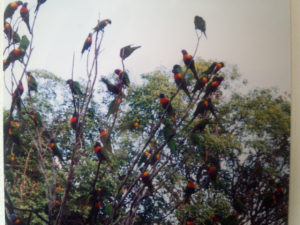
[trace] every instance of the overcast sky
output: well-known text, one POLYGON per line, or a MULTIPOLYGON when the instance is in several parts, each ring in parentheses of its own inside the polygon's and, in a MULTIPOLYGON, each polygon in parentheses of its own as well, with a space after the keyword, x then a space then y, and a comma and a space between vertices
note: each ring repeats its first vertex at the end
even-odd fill
MULTIPOLYGON (((130 71, 131 82, 140 83, 140 74, 150 72, 161 66, 165 66, 167 71, 171 71, 173 65, 179 63, 182 59, 181 49, 185 49, 190 53, 194 52, 197 40, 193 22, 195 14, 203 17, 206 22, 206 32, 208 39, 202 38, 196 55, 206 60, 222 61, 226 64, 236 64, 244 79, 248 79, 249 84, 241 91, 245 92, 256 87, 279 87, 281 93, 286 91, 290 93, 290 4, 288 0, 255 0, 249 1, 227 0, 154 0, 150 1, 140 0, 111 0, 107 1, 93 0, 66 0, 62 1, 48 0, 45 4, 41 5, 34 29, 34 50, 27 70, 40 69, 47 70, 64 79, 70 79, 73 53, 75 51, 75 62, 74 79, 81 77, 86 77, 86 52, 80 62, 81 50, 84 42, 88 35, 96 25, 100 12, 100 20, 110 18, 113 24, 106 26, 102 47, 103 51, 99 57, 100 75, 108 75, 118 68, 122 68, 119 52, 122 47, 131 44, 143 46, 125 61, 126 68, 130 71)), ((33 20, 36 0, 27 0, 30 11, 30 24, 33 20)), ((18 34, 30 37, 26 25, 22 22, 19 27, 18 34)), ((5 90, 4 99, 4 107, 8 108, 11 103, 5 99, 11 99, 5 90)), ((20 62, 15 62, 16 75, 20 77, 21 69, 20 62)), ((5 73, 7 79, 10 75, 10 66, 5 73)), ((19 8, 14 15, 15 20, 19 14, 19 8)), ((4 0, 5 7, 10 1, 4 0)))

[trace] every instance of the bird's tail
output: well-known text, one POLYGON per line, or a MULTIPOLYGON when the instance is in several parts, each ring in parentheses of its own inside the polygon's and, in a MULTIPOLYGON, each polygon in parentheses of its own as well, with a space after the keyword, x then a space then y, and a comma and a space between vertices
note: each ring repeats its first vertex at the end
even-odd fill
POLYGON ((32 34, 29 22, 26 23, 26 24, 30 34, 32 34))
POLYGON ((141 47, 142 46, 139 46, 135 47, 131 47, 135 50, 141 47))
POLYGON ((184 90, 188 97, 189 97, 190 101, 192 101, 192 97, 191 97, 189 92, 188 89, 186 89, 184 90))
POLYGON ((41 3, 38 3, 34 13, 35 13, 39 10, 40 4, 41 3))

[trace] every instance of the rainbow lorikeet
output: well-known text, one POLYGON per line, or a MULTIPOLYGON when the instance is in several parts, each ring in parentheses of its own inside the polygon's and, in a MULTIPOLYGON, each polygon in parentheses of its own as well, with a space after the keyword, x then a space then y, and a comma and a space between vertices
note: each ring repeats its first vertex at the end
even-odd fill
POLYGON ((99 209, 100 209, 99 205, 101 205, 96 203, 100 203, 99 198, 100 193, 101 189, 97 189, 97 191, 94 187, 90 192, 89 196, 87 200, 87 202, 84 208, 84 210, 89 206, 95 207, 99 209))
POLYGON ((53 156, 57 156, 62 162, 64 161, 62 157, 62 153, 61 151, 56 144, 56 142, 55 138, 51 138, 50 140, 49 147, 51 148, 53 155, 53 156))
POLYGON ((17 144, 19 146, 20 146, 22 142, 21 137, 19 131, 19 121, 16 117, 13 122, 14 123, 11 123, 10 127, 8 132, 13 142, 17 144))
POLYGON ((95 142, 94 147, 94 151, 98 157, 100 161, 104 160, 105 161, 111 166, 112 169, 113 167, 113 166, 111 162, 107 152, 106 149, 105 149, 101 146, 100 142, 95 142))
POLYGON ((4 25, 4 32, 6 35, 9 41, 9 44, 11 40, 13 35, 13 31, 9 23, 7 22, 5 22, 4 25))
POLYGON ((246 210, 245 212, 246 209, 243 203, 239 200, 235 198, 233 202, 233 207, 239 214, 244 213, 246 214, 246 210))
MULTIPOLYGON (((79 120, 79 116, 78 112, 74 112, 72 118, 70 120, 70 124, 73 129, 76 130, 77 124, 79 120)), ((81 121, 80 123, 79 121, 78 128, 79 130, 82 125, 81 121)))
MULTIPOLYGON (((146 185, 148 188, 150 195, 153 196, 153 194, 154 188, 150 179, 150 178, 149 174, 145 171, 141 176, 143 183, 146 184, 146 185)), ((140 168, 141 173, 143 170, 143 168, 140 168)))
POLYGON ((151 165, 153 166, 157 161, 158 160, 160 159, 160 155, 159 151, 156 155, 152 155, 150 162, 151 165))
POLYGON ((192 179, 191 178, 188 182, 187 186, 185 190, 185 196, 184 194, 185 202, 186 203, 188 203, 190 199, 192 194, 195 193, 195 186, 194 182, 196 182, 192 179))
POLYGON ((106 218, 108 218, 112 212, 113 210, 113 206, 111 201, 110 203, 108 203, 105 207, 106 218))
POLYGON ((15 161, 15 157, 14 153, 11 154, 6 156, 5 161, 5 163, 9 164, 14 162, 15 161))
POLYGON ((129 77, 127 73, 122 71, 122 70, 117 69, 113 72, 118 75, 119 79, 122 83, 123 84, 127 86, 128 87, 130 87, 130 82, 129 77))
POLYGON ((30 34, 32 34, 31 31, 29 21, 29 11, 27 7, 28 5, 28 3, 24 3, 21 9, 20 10, 20 14, 23 20, 26 24, 30 34))
POLYGON ((186 225, 194 225, 194 223, 192 217, 188 217, 187 220, 187 221, 186 225))
POLYGON ((220 69, 224 67, 224 63, 223 62, 217 63, 218 62, 213 62, 206 71, 203 72, 203 73, 208 75, 212 74, 212 75, 217 73, 220 69))
POLYGON ((174 120, 175 122, 175 114, 172 107, 170 100, 168 98, 164 97, 166 96, 162 93, 159 94, 160 100, 160 102, 162 106, 164 109, 164 111, 165 109, 171 118, 173 122, 174 120))
POLYGON ((37 0, 37 5, 34 13, 36 13, 39 9, 40 5, 46 2, 46 0, 37 0))
POLYGON ((33 111, 29 114, 31 114, 31 116, 33 119, 36 127, 43 127, 42 118, 40 114, 38 113, 40 112, 33 111))
POLYGON ((19 49, 15 49, 10 52, 6 60, 3 61, 3 71, 4 71, 9 67, 10 63, 14 63, 16 60, 20 60, 18 61, 23 62, 23 58, 25 54, 25 53, 24 49, 17 48, 19 49))
POLYGON ((198 81, 199 79, 195 68, 194 61, 193 57, 189 54, 188 54, 186 50, 182 50, 183 58, 183 60, 185 64, 187 67, 188 68, 191 70, 194 75, 195 79, 198 81))
POLYGON ((9 183, 11 183, 12 186, 14 183, 14 174, 12 170, 8 164, 5 164, 5 172, 4 170, 5 177, 9 183))
POLYGON ((138 161, 138 166, 139 168, 141 164, 146 162, 150 154, 151 154, 149 150, 146 150, 141 156, 139 162, 138 161))
POLYGON ((117 197, 117 200, 121 200, 122 197, 125 192, 125 188, 123 187, 122 187, 117 197))
POLYGON ((205 31, 206 31, 206 26, 205 22, 203 18, 198 16, 195 16, 194 19, 195 29, 197 29, 201 31, 205 36, 207 38, 205 31))
POLYGON ((110 152, 111 153, 112 153, 112 149, 110 137, 109 137, 107 132, 104 128, 100 127, 99 126, 98 130, 100 133, 100 139, 103 145, 103 149, 104 148, 110 152))
POLYGON ((110 115, 116 113, 118 110, 120 106, 121 101, 122 103, 122 98, 118 96, 116 96, 114 100, 110 103, 108 108, 107 119, 108 119, 110 115))
POLYGON ((80 88, 80 86, 78 82, 74 81, 71 79, 70 79, 66 81, 67 85, 68 83, 71 90, 71 92, 75 95, 77 95, 82 96, 83 94, 80 88))
POLYGON ((173 154, 177 154, 176 150, 177 148, 176 142, 174 138, 173 138, 175 135, 175 131, 172 126, 172 122, 168 119, 166 118, 162 121, 164 124, 165 125, 162 131, 163 133, 164 139, 167 145, 170 149, 173 154))
POLYGON ((123 60, 131 55, 133 52, 134 51, 142 46, 132 47, 130 46, 132 45, 129 45, 124 47, 120 50, 120 56, 122 59, 123 60))
POLYGON ((212 124, 215 122, 210 122, 209 119, 203 119, 194 127, 193 131, 196 131, 194 132, 200 131, 201 134, 205 128, 208 124, 212 124))
POLYGON ((16 2, 9 3, 6 8, 4 12, 4 21, 8 18, 10 18, 11 19, 14 13, 20 5, 23 5, 23 2, 21 1, 14 1, 16 2))
POLYGON ((209 83, 208 84, 206 87, 204 98, 208 97, 209 94, 215 92, 218 88, 221 83, 224 79, 224 77, 220 76, 221 77, 214 76, 212 81, 209 83))
POLYGON ((112 92, 113 94, 118 95, 121 93, 122 84, 123 83, 119 82, 115 85, 111 84, 107 79, 103 78, 101 78, 101 81, 106 84, 108 91, 112 92))
POLYGON ((13 225, 25 225, 28 223, 24 223, 26 222, 22 219, 18 217, 17 218, 15 214, 11 214, 10 217, 11 217, 11 221, 13 225))
POLYGON ((21 40, 20 41, 19 49, 24 49, 25 52, 28 48, 30 44, 30 42, 26 35, 23 35, 21 40))
POLYGON ((94 29, 94 33, 96 32, 103 31, 105 27, 106 25, 107 27, 107 25, 112 23, 110 19, 105 19, 107 20, 103 20, 99 22, 98 22, 97 26, 94 28, 92 29, 94 29))
POLYGON ((211 218, 214 222, 217 222, 222 219, 223 216, 219 213, 212 215, 211 218))
POLYGON ((214 107, 212 103, 210 98, 203 98, 198 104, 196 109, 193 115, 194 117, 192 119, 189 124, 200 114, 203 116, 206 111, 207 110, 208 110, 214 115, 217 120, 218 120, 218 118, 216 114, 215 115, 214 107))
POLYGON ((281 184, 282 183, 277 183, 276 186, 276 190, 273 195, 272 197, 274 201, 276 201, 278 203, 282 201, 284 196, 284 189, 281 184))
POLYGON ((227 217, 221 219, 220 223, 223 225, 238 225, 238 221, 235 215, 231 215, 227 217))
POLYGON ((192 92, 194 95, 198 89, 200 91, 206 84, 208 80, 207 76, 205 73, 196 83, 192 92))
POLYGON ((28 83, 29 91, 33 91, 37 92, 37 89, 38 85, 35 78, 33 77, 31 72, 26 72, 27 78, 28 83))
POLYGON ((214 186, 216 185, 216 182, 218 178, 218 172, 215 166, 214 166, 210 164, 208 166, 207 164, 204 168, 208 171, 209 180, 210 179, 212 183, 211 190, 212 191, 214 186))
POLYGON ((173 72, 174 76, 175 82, 179 88, 183 90, 189 98, 191 101, 192 99, 190 95, 189 91, 187 87, 187 84, 181 73, 179 73, 179 69, 180 71, 181 69, 179 65, 174 65, 172 72, 173 72))
POLYGON ((12 95, 13 97, 12 103, 13 102, 11 110, 13 110, 14 106, 17 105, 17 106, 20 111, 21 107, 21 97, 24 91, 24 89, 23 85, 21 81, 19 81, 19 84, 12 95))
POLYGON ((87 38, 84 43, 81 53, 83 54, 85 50, 87 50, 91 47, 92 43, 92 33, 89 33, 88 37, 87 38))
POLYGON ((131 121, 125 123, 121 125, 120 126, 120 130, 123 131, 128 130, 132 131, 137 128, 137 127, 141 125, 141 120, 140 120, 136 118, 131 121))
POLYGON ((13 43, 17 44, 15 43, 20 43, 21 39, 17 32, 13 31, 12 35, 13 41, 13 43))

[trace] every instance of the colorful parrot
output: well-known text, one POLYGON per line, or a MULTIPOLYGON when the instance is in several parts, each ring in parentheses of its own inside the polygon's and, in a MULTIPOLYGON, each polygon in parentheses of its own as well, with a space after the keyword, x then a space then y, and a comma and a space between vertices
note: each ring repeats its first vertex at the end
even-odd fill
POLYGON ((56 144, 56 142, 55 138, 51 138, 50 140, 49 147, 51 148, 53 155, 53 156, 57 156, 61 161, 62 162, 64 161, 62 157, 62 153, 61 151, 56 144))
POLYGON ((165 118, 164 118, 162 122, 163 122, 165 126, 164 127, 162 131, 163 133, 164 139, 167 145, 170 149, 173 154, 177 155, 177 147, 175 139, 173 138, 175 135, 175 131, 172 126, 172 122, 169 119, 165 118))
MULTIPOLYGON (((154 188, 150 179, 150 178, 149 174, 145 171, 141 176, 143 183, 146 184, 146 185, 148 188, 150 195, 153 196, 153 194, 154 188)), ((144 171, 143 170, 143 168, 140 168, 140 172, 144 171)))
POLYGON ((19 146, 21 146, 22 141, 20 136, 19 129, 19 121, 16 117, 13 121, 13 123, 11 120, 10 127, 8 133, 14 143, 15 143, 19 146))
POLYGON ((193 57, 189 54, 188 54, 186 50, 182 50, 183 58, 183 60, 185 64, 192 72, 193 73, 196 80, 199 81, 199 79, 195 68, 194 61, 193 57))
POLYGON ((244 213, 246 214, 246 210, 245 212, 246 209, 243 203, 239 200, 235 198, 233 202, 233 207, 239 214, 244 213))
POLYGON ((111 201, 110 203, 108 203, 105 207, 106 219, 109 217, 113 210, 113 206, 111 201))
POLYGON ((4 25, 4 32, 6 35, 9 41, 9 43, 10 43, 13 36, 13 31, 9 23, 7 22, 5 22, 4 25))
POLYGON ((29 11, 27 7, 28 3, 24 3, 21 9, 20 10, 20 14, 23 20, 26 24, 30 34, 32 34, 31 31, 29 21, 29 11))
POLYGON ((199 91, 204 88, 204 87, 206 84, 208 80, 207 76, 205 73, 196 83, 192 92, 194 95, 198 89, 199 91))
POLYGON ((208 171, 208 175, 212 183, 211 187, 211 191, 213 191, 213 187, 216 185, 216 182, 219 176, 218 177, 218 172, 215 166, 214 166, 210 164, 206 165, 204 168, 208 171))
POLYGON ((81 53, 83 54, 85 50, 87 50, 91 47, 92 43, 92 33, 89 33, 88 37, 87 38, 84 43, 81 53))
POLYGON ((103 31, 105 27, 106 25, 107 27, 107 25, 112 23, 110 19, 105 19, 107 20, 103 20, 99 22, 98 22, 97 26, 94 28, 92 29, 94 29, 94 33, 96 32, 103 31))
POLYGON ((276 190, 273 195, 272 197, 275 202, 276 200, 276 203, 278 203, 282 201, 284 196, 284 189, 281 184, 282 183, 277 183, 276 186, 276 190))
MULTIPOLYGON (((158 160, 160 159, 160 155, 159 151, 156 155, 152 155, 151 159, 150 164, 153 166, 157 161, 158 160)), ((152 150, 149 151, 152 152, 152 150)))
POLYGON ((128 87, 130 87, 130 82, 129 77, 127 73, 122 71, 122 70, 117 69, 113 72, 118 75, 119 79, 122 83, 123 84, 127 86, 128 87), (124 78, 123 76, 124 74, 124 78))
POLYGON ((30 44, 30 42, 26 35, 23 35, 21 40, 20 41, 19 49, 23 49, 25 52, 27 50, 30 44))
POLYGON ((14 13, 20 5, 23 5, 23 2, 21 1, 14 1, 16 2, 9 3, 6 8, 4 14, 4 20, 5 22, 7 18, 10 18, 11 19, 14 13))
POLYGON ((218 62, 213 62, 206 71, 203 72, 203 74, 212 75, 217 73, 220 69, 224 67, 224 63, 223 62, 217 63, 218 62))
POLYGON ((4 71, 9 67, 10 63, 14 63, 16 60, 20 60, 18 61, 23 62, 23 58, 25 54, 25 53, 24 49, 17 48, 19 49, 15 49, 10 52, 6 60, 3 61, 3 71, 4 71))
POLYGON ((112 155, 112 149, 110 137, 108 137, 108 133, 107 132, 104 128, 100 127, 99 126, 98 130, 100 133, 100 139, 103 145, 103 149, 104 148, 110 152, 112 155))
POLYGON ((209 119, 203 119, 194 127, 193 131, 200 131, 201 134, 205 128, 208 124, 213 124, 213 122, 210 122, 209 119))
MULTIPOLYGON (((77 124, 79 119, 79 115, 78 112, 74 112, 72 118, 70 120, 70 124, 73 129, 76 130, 77 124)), ((80 126, 79 124, 78 128, 80 126)))
POLYGON ((15 225, 26 225, 27 223, 26 224, 24 220, 17 217, 16 216, 15 214, 11 214, 10 216, 12 221, 12 224, 15 225))
POLYGON ((149 150, 147 150, 141 155, 140 159, 138 163, 138 167, 140 167, 141 164, 146 162, 148 158, 151 153, 149 150))
POLYGON ((205 31, 206 31, 206 26, 205 22, 202 17, 197 16, 196 15, 194 19, 195 29, 196 29, 200 30, 205 36, 207 38, 205 31))
POLYGON ((21 81, 19 81, 19 84, 16 89, 12 95, 13 97, 11 111, 12 112, 15 106, 16 104, 17 106, 20 111, 21 109, 21 97, 24 91, 24 88, 21 81))
POLYGON ((40 5, 46 2, 46 0, 37 0, 37 5, 34 13, 36 13, 39 9, 40 5))
POLYGON ((14 173, 8 164, 5 164, 5 172, 4 170, 5 177, 9 183, 11 183, 12 186, 14 183, 14 173))
POLYGON ((5 163, 9 164, 14 162, 15 160, 15 156, 13 152, 12 154, 11 154, 7 156, 6 155, 5 163))
POLYGON ((214 222, 219 222, 219 220, 221 220, 223 216, 219 213, 212 215, 211 218, 214 222))
POLYGON ((179 73, 179 69, 180 71, 181 69, 179 65, 174 65, 172 72, 173 72, 174 76, 175 82, 179 88, 183 90, 189 98, 191 101, 192 99, 190 95, 189 91, 187 87, 187 84, 181 73, 179 73))
POLYGON ((94 207, 100 209, 101 207, 100 200, 99 202, 99 197, 101 189, 97 189, 97 191, 94 187, 90 192, 90 194, 87 200, 87 202, 84 208, 84 210, 89 206, 94 207))
POLYGON ((113 166, 106 150, 107 149, 105 149, 101 146, 100 142, 95 142, 94 147, 94 151, 95 153, 98 157, 101 162, 102 160, 106 161, 111 168, 113 168, 113 166))
POLYGON ((80 88, 80 86, 78 82, 74 81, 71 79, 70 79, 66 81, 67 85, 68 83, 71 90, 71 92, 75 95, 77 95, 82 96, 83 94, 80 88))
POLYGON ((218 88, 221 83, 224 79, 224 77, 220 76, 221 77, 214 76, 212 81, 209 83, 208 84, 206 87, 206 89, 205 93, 204 98, 208 97, 209 94, 214 92, 217 91, 218 88))
POLYGON ((187 220, 187 221, 186 225, 194 225, 194 223, 192 217, 188 217, 187 220))
POLYGON ((35 126, 38 127, 43 127, 42 118, 41 116, 38 112, 34 111, 33 111, 29 114, 31 114, 31 116, 34 120, 35 126))
POLYGON ((122 197, 125 192, 125 188, 123 187, 122 187, 118 195, 116 200, 119 200, 117 201, 121 200, 122 197))
POLYGON ((118 95, 121 93, 122 85, 122 84, 123 83, 119 82, 115 85, 111 84, 106 78, 101 78, 101 81, 106 84, 108 91, 112 92, 113 94, 118 95))
POLYGON ((122 98, 117 95, 116 97, 115 95, 115 99, 110 103, 108 108, 107 119, 108 119, 110 115, 116 113, 119 109, 121 101, 122 103, 122 98))
POLYGON ((134 51, 142 46, 132 47, 130 46, 132 45, 129 45, 124 47, 120 50, 120 56, 122 59, 123 60, 131 55, 133 52, 134 51))
POLYGON ((162 93, 159 94, 160 100, 160 102, 162 106, 164 109, 164 111, 165 109, 171 118, 173 122, 174 120, 175 122, 175 114, 172 107, 170 100, 168 98, 164 97, 166 96, 162 93))
POLYGON ((193 179, 189 179, 187 186, 185 190, 185 196, 184 194, 185 202, 188 203, 190 199, 192 194, 195 193, 195 186, 194 182, 195 182, 193 179))
POLYGON ((15 43, 13 44, 20 43, 21 39, 17 32, 13 31, 12 30, 13 34, 12 32, 13 43, 15 43))
POLYGON ((141 125, 141 120, 140 120, 136 118, 133 120, 128 122, 121 125, 120 126, 120 130, 123 131, 128 130, 132 131, 137 128, 137 127, 141 125))
POLYGON ((26 72, 27 78, 28 83, 29 91, 33 91, 37 92, 37 87, 38 85, 35 78, 33 77, 31 72, 26 72))

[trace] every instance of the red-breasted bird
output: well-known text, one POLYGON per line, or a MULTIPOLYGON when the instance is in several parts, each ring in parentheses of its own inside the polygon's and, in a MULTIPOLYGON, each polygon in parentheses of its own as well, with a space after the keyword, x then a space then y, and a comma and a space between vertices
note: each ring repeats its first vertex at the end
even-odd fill
POLYGON ((83 54, 85 50, 87 50, 91 47, 92 43, 92 33, 89 33, 88 37, 87 38, 84 43, 81 53, 83 54))
POLYGON ((206 87, 206 89, 204 97, 205 98, 210 94, 216 91, 217 91, 218 88, 221 83, 224 79, 225 78, 223 76, 219 76, 221 77, 214 76, 212 81, 209 83, 208 84, 206 87))
POLYGON ((141 125, 141 120, 140 120, 136 118, 132 120, 133 121, 126 122, 120 125, 120 130, 123 131, 128 130, 132 131, 137 128, 137 127, 141 125))
POLYGON ((22 62, 23 60, 23 58, 25 54, 25 50, 23 49, 17 48, 19 49, 15 49, 10 52, 6 60, 3 61, 3 71, 4 71, 9 67, 10 63, 14 63, 17 59, 18 60, 22 62))
POLYGON ((208 171, 208 175, 210 179, 212 184, 211 186, 211 190, 212 192, 213 188, 216 184, 216 182, 218 178, 218 172, 215 166, 214 166, 210 164, 208 166, 207 164, 204 168, 208 171))
POLYGON ((174 76, 175 83, 176 83, 178 87, 184 91, 189 98, 191 101, 192 99, 190 95, 189 91, 187 87, 187 84, 181 73, 179 72, 181 69, 179 65, 174 65, 172 72, 173 72, 174 76))
POLYGON ((139 162, 138 161, 138 166, 139 168, 141 164, 146 162, 150 154, 151 154, 149 150, 146 150, 141 156, 139 162))
POLYGON ((26 222, 22 219, 18 217, 17 218, 15 214, 12 214, 10 215, 11 219, 13 225, 25 225, 28 223, 24 223, 26 222))
POLYGON ((21 97, 24 91, 24 89, 23 85, 21 81, 19 81, 19 84, 16 89, 12 95, 13 97, 11 110, 12 112, 15 106, 16 104, 17 106, 20 111, 21 107, 21 97))
POLYGON ((122 103, 122 98, 117 95, 116 97, 115 95, 115 99, 109 104, 108 108, 107 119, 109 119, 109 116, 112 114, 116 113, 118 110, 120 106, 121 101, 122 103))
POLYGON ((87 202, 84 208, 84 210, 89 206, 98 208, 99 210, 101 206, 99 199, 99 197, 101 189, 98 188, 97 191, 94 187, 90 192, 89 196, 87 200, 87 202))
POLYGON ((278 203, 282 201, 284 196, 284 189, 281 184, 282 183, 277 183, 276 186, 276 190, 273 195, 272 197, 275 202, 276 200, 276 203, 278 203))
POLYGON ((192 92, 194 95, 198 89, 199 91, 204 88, 208 80, 207 76, 205 73, 196 83, 192 92))
POLYGON ((33 77, 31 72, 26 72, 27 78, 28 83, 29 91, 33 91, 37 92, 37 89, 38 85, 35 78, 33 77))
POLYGON ((206 31, 206 26, 205 22, 203 18, 198 16, 195 16, 194 19, 195 29, 197 29, 201 31, 205 36, 207 38, 205 31, 206 31))
POLYGON ((134 51, 142 46, 132 47, 130 46, 132 45, 130 45, 123 47, 120 51, 120 56, 123 60, 131 55, 133 52, 134 51))
POLYGON ((187 67, 188 68, 191 70, 194 75, 195 79, 198 81, 199 79, 195 68, 194 61, 193 57, 189 54, 188 54, 186 50, 183 50, 181 51, 183 55, 183 60, 185 64, 187 67))
POLYGON ((174 120, 175 122, 175 114, 172 107, 170 100, 168 98, 164 97, 166 96, 162 93, 159 94, 160 100, 160 102, 162 106, 164 109, 164 111, 165 109, 171 118, 173 122, 174 120))
POLYGON ((217 73, 220 69, 224 67, 224 63, 223 62, 217 63, 218 62, 213 62, 206 71, 203 72, 203 74, 207 74, 208 75, 212 74, 212 75, 217 73))
POLYGON ((70 79, 66 81, 67 85, 68 83, 71 90, 71 92, 75 95, 77 95, 82 96, 83 94, 80 88, 80 86, 78 82, 74 81, 71 79, 70 79))
POLYGON ((192 217, 188 217, 187 220, 187 221, 186 225, 194 225, 194 223, 192 217))
POLYGON ((195 193, 195 186, 194 182, 196 182, 192 179, 191 178, 188 182, 187 186, 185 190, 185 196, 184 194, 185 202, 188 203, 189 203, 189 201, 191 197, 192 194, 195 193))
POLYGON ((117 69, 113 72, 118 75, 119 79, 122 83, 123 84, 127 86, 128 87, 130 87, 130 82, 129 77, 127 73, 122 71, 122 70, 117 69))
POLYGON ((107 132, 104 128, 100 127, 99 126, 98 130, 100 133, 100 139, 103 145, 103 149, 104 148, 110 152, 111 153, 112 153, 112 149, 110 137, 108 137, 108 133, 107 132))
POLYGON ((98 22, 97 26, 94 28, 92 29, 94 29, 94 33, 96 32, 103 31, 103 30, 107 25, 112 23, 110 19, 105 19, 107 20, 103 20, 99 22, 98 22))
POLYGON ((106 84, 108 91, 112 92, 113 94, 118 95, 121 93, 122 85, 122 84, 123 83, 119 82, 115 85, 111 84, 106 78, 101 78, 101 81, 106 84))
POLYGON ((28 5, 28 3, 24 3, 21 9, 20 10, 20 14, 23 20, 26 24, 30 34, 32 34, 31 31, 29 21, 29 11, 27 7, 28 5))
POLYGON ((113 166, 107 153, 105 149, 101 146, 100 142, 95 142, 94 147, 94 151, 98 157, 101 162, 103 160, 107 162, 109 166, 111 166, 112 169, 113 167, 113 166))
POLYGON ((214 222, 217 222, 222 219, 222 215, 219 213, 212 215, 211 218, 214 222))
MULTIPOLYGON (((142 173, 141 177, 144 184, 146 184, 146 185, 148 188, 150 195, 153 196, 153 194, 154 188, 150 179, 150 178, 149 174, 145 171, 146 172, 142 173)), ((143 170, 143 168, 138 169, 142 172, 143 170)))
POLYGON ((11 19, 14 13, 20 5, 23 5, 23 2, 21 1, 15 1, 13 2, 8 4, 5 10, 4 15, 4 20, 5 22, 7 18, 10 18, 11 19))
POLYGON ((51 148, 53 155, 53 156, 57 156, 62 162, 64 161, 62 157, 62 153, 61 151, 56 144, 56 142, 55 138, 51 138, 50 140, 49 147, 51 148))
POLYGON ((70 120, 70 124, 73 129, 76 130, 77 125, 79 118, 78 119, 79 115, 78 112, 74 112, 72 118, 70 120))
POLYGON ((39 9, 40 5, 46 2, 46 0, 37 0, 37 5, 34 13, 36 13, 39 9))

